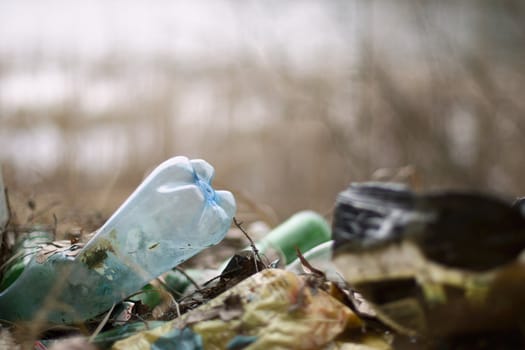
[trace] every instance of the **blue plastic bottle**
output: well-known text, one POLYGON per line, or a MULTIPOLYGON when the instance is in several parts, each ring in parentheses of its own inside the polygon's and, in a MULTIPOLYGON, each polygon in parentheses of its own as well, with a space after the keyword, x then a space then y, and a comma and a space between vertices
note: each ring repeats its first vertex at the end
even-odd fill
POLYGON ((221 241, 229 228, 236 209, 234 197, 229 191, 214 191, 210 184, 214 174, 214 168, 202 160, 190 160, 185 157, 175 157, 164 162, 153 171, 126 201, 98 231, 94 237, 74 257, 74 248, 54 254, 45 259, 34 257, 19 278, 0 295, 0 319, 12 321, 27 320, 43 316, 53 323, 70 323, 87 319, 107 310, 113 305, 138 290, 150 280, 171 269, 204 249, 221 241))

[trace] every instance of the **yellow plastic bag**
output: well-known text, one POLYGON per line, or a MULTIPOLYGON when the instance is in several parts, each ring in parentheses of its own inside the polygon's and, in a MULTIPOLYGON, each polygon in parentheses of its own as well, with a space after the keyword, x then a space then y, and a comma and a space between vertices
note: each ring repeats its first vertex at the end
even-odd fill
POLYGON ((252 350, 261 349, 319 349, 330 342, 347 328, 360 328, 363 322, 345 305, 320 288, 307 276, 299 276, 293 273, 276 269, 266 269, 254 275, 202 306, 185 314, 179 319, 174 320, 161 327, 135 335, 114 344, 113 349, 139 349, 149 350, 158 338, 174 329, 191 328, 193 332, 201 337, 204 349, 234 349, 241 344, 244 349, 252 350))

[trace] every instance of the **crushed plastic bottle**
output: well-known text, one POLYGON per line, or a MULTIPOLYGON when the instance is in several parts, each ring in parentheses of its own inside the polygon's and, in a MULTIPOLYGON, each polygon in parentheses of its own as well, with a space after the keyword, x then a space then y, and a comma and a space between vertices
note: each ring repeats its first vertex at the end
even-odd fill
POLYGON ((55 323, 71 323, 91 318, 110 308, 114 304, 138 290, 152 279, 176 266, 204 249, 221 241, 229 228, 237 207, 233 195, 227 191, 215 191, 210 184, 214 174, 214 168, 203 160, 190 160, 185 157, 175 157, 164 162, 156 168, 81 250, 77 245, 45 256, 36 254, 19 278, 0 294, 0 319, 12 321, 32 319, 38 310, 45 310, 49 321, 55 323))

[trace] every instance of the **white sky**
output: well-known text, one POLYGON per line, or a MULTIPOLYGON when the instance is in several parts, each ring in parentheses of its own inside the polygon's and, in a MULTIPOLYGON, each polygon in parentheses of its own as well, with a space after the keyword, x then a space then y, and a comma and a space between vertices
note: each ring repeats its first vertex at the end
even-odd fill
MULTIPOLYGON (((278 1, 238 1, 217 0, 213 1, 133 0, 100 0, 82 1, 60 0, 1 0, 0 5, 0 53, 17 55, 37 52, 44 55, 77 55, 85 59, 121 52, 134 55, 164 53, 186 57, 196 55, 208 55, 227 54, 240 49, 265 50, 273 46, 302 55, 313 55, 321 49, 332 48, 341 44, 341 34, 333 20, 330 8, 319 1, 300 1, 296 2, 278 1)), ((353 40, 349 35, 344 41, 353 40)))

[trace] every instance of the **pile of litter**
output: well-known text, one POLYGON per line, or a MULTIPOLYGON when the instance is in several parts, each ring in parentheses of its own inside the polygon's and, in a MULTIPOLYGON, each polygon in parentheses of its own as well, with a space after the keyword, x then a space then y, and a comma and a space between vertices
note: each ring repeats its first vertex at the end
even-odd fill
POLYGON ((0 348, 69 349, 358 349, 484 349, 525 347, 523 328, 525 321, 525 206, 523 198, 514 203, 488 195, 467 192, 445 192, 417 193, 402 185, 387 183, 355 183, 337 196, 331 226, 319 214, 309 211, 298 213, 253 242, 251 236, 235 218, 236 204, 231 192, 214 190, 211 186, 214 170, 206 161, 176 157, 167 161, 154 170, 106 223, 92 235, 58 242, 49 228, 35 225, 22 231, 12 219, 0 178, 0 228, 2 232, 0 251, 0 348), (243 233, 251 243, 213 269, 180 269, 179 265, 208 247, 222 241, 229 229, 243 233))

